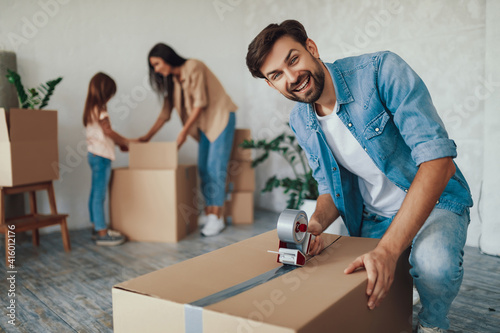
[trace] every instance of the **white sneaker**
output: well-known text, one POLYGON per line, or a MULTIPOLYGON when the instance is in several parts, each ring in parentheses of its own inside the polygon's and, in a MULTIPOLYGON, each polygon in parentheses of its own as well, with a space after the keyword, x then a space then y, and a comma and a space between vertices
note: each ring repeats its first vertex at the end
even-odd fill
POLYGON ((418 292, 415 286, 413 286, 413 304, 414 306, 418 304, 420 301, 419 293, 418 292))
POLYGON ((206 224, 207 220, 207 215, 203 214, 204 215, 199 215, 198 218, 198 226, 200 226, 200 227, 206 224))
POLYGON ((202 235, 207 237, 210 236, 214 236, 220 233, 225 227, 225 225, 223 217, 218 218, 215 214, 209 214, 206 219, 206 223, 202 229, 201 232, 202 235))
POLYGON ((419 322, 417 333, 443 333, 446 331, 442 329, 437 327, 423 327, 419 322))

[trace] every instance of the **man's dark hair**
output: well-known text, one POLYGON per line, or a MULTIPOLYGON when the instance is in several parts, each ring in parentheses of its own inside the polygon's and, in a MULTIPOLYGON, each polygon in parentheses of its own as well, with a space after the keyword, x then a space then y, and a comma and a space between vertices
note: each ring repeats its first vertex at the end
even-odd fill
POLYGON ((306 47, 306 42, 308 37, 304 27, 301 23, 295 20, 286 20, 279 24, 270 24, 257 35, 249 45, 246 60, 247 66, 253 77, 258 78, 265 78, 260 69, 265 59, 271 50, 277 40, 284 36, 289 36, 299 43, 306 47))

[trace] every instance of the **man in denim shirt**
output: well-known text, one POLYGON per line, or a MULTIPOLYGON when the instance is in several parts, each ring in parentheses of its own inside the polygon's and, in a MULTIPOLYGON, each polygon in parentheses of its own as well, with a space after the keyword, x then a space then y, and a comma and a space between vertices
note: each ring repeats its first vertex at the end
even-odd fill
MULTIPOLYGON (((288 20, 278 24, 270 24, 248 45, 247 66, 254 77, 262 78, 287 98, 298 102, 290 114, 290 125, 306 154, 318 186, 319 194, 316 210, 309 221, 309 232, 319 236, 338 216, 342 217, 351 236, 382 238, 374 250, 359 257, 346 268, 347 275, 362 266, 366 269, 368 280, 366 292, 368 296, 368 307, 372 309, 379 305, 392 284, 397 260, 405 249, 411 245, 410 271, 420 295, 422 307, 419 317, 419 332, 441 332, 449 327, 447 315, 451 304, 459 290, 463 275, 463 253, 469 221, 469 209, 472 205, 470 191, 462 174, 452 160, 457 154, 454 141, 450 139, 435 109, 426 86, 414 71, 397 55, 387 51, 341 59, 331 64, 321 62, 316 44, 308 38, 303 26, 298 21, 288 20)), ((313 254, 321 251, 320 236, 313 246, 313 254)))

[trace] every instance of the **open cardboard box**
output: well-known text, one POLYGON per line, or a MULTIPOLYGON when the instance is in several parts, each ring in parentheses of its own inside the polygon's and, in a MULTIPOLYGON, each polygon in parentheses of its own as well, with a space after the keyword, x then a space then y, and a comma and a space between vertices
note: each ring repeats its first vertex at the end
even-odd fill
POLYGON ((409 274, 408 253, 403 254, 399 261, 392 287, 381 306, 373 310, 367 308, 366 284, 367 276, 363 269, 347 276, 343 271, 356 257, 374 248, 379 240, 332 235, 325 235, 325 239, 331 245, 319 255, 312 258, 305 265, 266 282, 256 285, 230 297, 202 305, 200 301, 213 297, 217 293, 249 281, 254 282, 263 274, 283 267, 268 250, 277 250, 278 240, 276 231, 272 231, 116 285, 112 289, 114 331, 118 333, 129 332, 198 332, 209 333, 234 332, 239 333, 262 332, 274 333, 291 332, 356 332, 411 332, 412 308, 412 280, 409 274))
POLYGON ((11 108, 9 112, 0 107, 0 186, 15 186, 59 179, 58 139, 57 122, 57 111, 21 109, 11 108))

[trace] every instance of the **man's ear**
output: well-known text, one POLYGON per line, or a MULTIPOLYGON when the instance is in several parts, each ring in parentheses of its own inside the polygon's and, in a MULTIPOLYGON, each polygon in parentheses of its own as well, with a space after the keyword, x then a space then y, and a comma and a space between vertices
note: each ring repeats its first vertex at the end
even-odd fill
POLYGON ((309 38, 306 41, 306 48, 311 55, 316 58, 320 58, 319 56, 319 52, 317 46, 313 40, 309 38))

